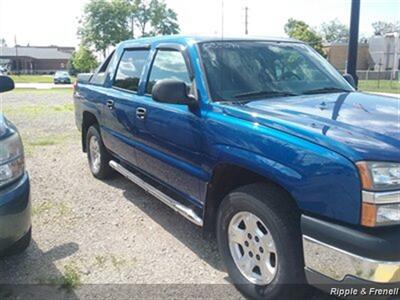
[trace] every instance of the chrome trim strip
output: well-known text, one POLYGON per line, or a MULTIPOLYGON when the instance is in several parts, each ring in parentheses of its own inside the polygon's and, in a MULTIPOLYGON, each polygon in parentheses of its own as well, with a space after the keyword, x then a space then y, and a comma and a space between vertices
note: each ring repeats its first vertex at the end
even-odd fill
POLYGON ((203 220, 191 209, 183 205, 162 192, 146 182, 122 166, 114 161, 110 161, 109 164, 111 168, 112 168, 149 193, 171 208, 175 211, 179 213, 187 219, 197 225, 201 227, 203 226, 203 220))
POLYGON ((337 281, 342 281, 347 276, 352 276, 360 279, 378 283, 389 283, 400 282, 400 262, 380 261, 359 256, 335 247, 322 242, 308 236, 303 235, 303 247, 305 264, 305 268, 315 271, 337 281))
POLYGON ((378 192, 362 191, 362 201, 366 203, 379 204, 381 204, 400 203, 400 191, 380 192, 378 192))

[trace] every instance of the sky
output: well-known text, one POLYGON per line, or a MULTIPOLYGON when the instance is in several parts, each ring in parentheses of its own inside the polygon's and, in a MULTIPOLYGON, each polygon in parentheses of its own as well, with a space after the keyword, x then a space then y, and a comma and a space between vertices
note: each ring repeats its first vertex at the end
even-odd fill
MULTIPOLYGON (((219 35, 231 36, 244 34, 244 23, 245 7, 249 7, 249 34, 256 36, 285 36, 283 28, 287 20, 292 17, 304 21, 316 29, 321 23, 337 18, 344 24, 349 24, 351 0, 345 0, 190 0, 166 0, 167 5, 177 12, 182 34, 209 35, 219 35), (222 19, 222 6, 224 13, 222 19)), ((80 43, 77 34, 77 30, 79 19, 88 0, 0 0, 0 38, 5 38, 8 45, 13 46, 16 38, 18 45, 45 45, 76 46, 80 43)), ((360 35, 368 37, 374 33, 370 23, 379 20, 391 22, 400 21, 400 0, 361 0, 360 35)))

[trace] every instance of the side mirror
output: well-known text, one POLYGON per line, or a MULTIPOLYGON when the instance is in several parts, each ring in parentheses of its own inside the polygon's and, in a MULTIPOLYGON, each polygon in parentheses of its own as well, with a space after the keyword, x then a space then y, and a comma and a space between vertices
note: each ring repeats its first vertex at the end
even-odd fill
POLYGON ((166 80, 161 80, 157 82, 154 86, 152 90, 152 96, 155 101, 164 103, 188 105, 191 109, 197 106, 197 100, 192 96, 188 95, 187 86, 184 82, 172 79, 164 79, 166 80))
POLYGON ((1 76, 0 74, 0 93, 6 92, 14 89, 15 85, 14 86, 14 82, 10 77, 6 76, 1 76))
POLYGON ((347 73, 343 75, 344 78, 353 88, 357 88, 356 87, 355 81, 352 75, 347 73))

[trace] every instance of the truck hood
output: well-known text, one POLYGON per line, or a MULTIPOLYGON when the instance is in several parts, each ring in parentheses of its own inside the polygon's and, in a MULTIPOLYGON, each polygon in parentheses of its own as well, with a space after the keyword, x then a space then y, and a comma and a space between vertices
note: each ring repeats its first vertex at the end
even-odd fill
POLYGON ((294 96, 251 101, 246 104, 236 104, 227 106, 226 113, 250 120, 303 138, 328 148, 341 154, 354 161, 363 159, 368 160, 400 161, 400 98, 395 98, 356 92, 294 96))

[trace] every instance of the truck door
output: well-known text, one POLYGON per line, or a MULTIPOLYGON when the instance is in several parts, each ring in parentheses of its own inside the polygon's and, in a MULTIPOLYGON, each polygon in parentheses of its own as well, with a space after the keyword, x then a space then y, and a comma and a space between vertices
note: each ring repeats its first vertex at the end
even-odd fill
POLYGON ((137 120, 136 115, 137 101, 140 96, 137 95, 141 74, 146 63, 149 52, 149 49, 138 48, 124 49, 119 61, 116 65, 116 70, 111 79, 111 87, 107 89, 107 97, 105 109, 106 121, 106 137, 105 141, 107 148, 132 165, 136 165, 136 158, 135 137, 137 134, 137 120))
POLYGON ((202 168, 203 138, 202 121, 200 112, 193 112, 185 105, 170 104, 155 102, 151 96, 152 88, 157 81, 164 79, 176 79, 185 82, 190 90, 192 86, 192 79, 189 73, 187 63, 182 53, 174 48, 157 49, 149 72, 145 94, 138 99, 136 110, 136 118, 137 130, 136 134, 137 148, 137 164, 139 168, 165 183, 191 200, 195 204, 200 204, 201 195, 207 176, 202 168))

